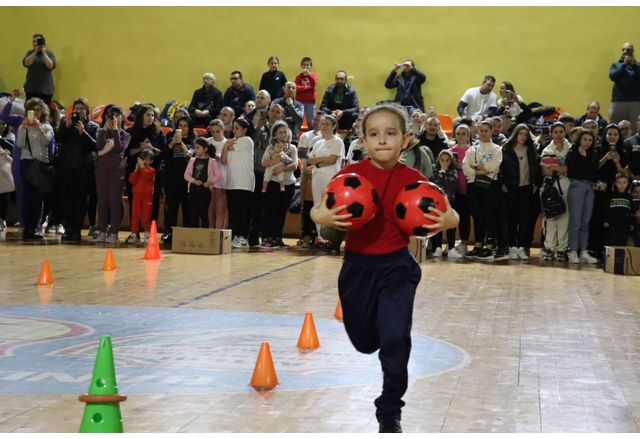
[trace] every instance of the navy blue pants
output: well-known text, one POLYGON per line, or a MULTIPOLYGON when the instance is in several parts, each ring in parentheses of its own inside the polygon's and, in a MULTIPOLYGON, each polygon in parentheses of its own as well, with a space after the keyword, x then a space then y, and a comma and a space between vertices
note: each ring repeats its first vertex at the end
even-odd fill
POLYGON ((407 390, 408 376, 407 369, 411 347, 411 332, 413 306, 416 288, 421 278, 421 268, 406 248, 395 252, 381 255, 366 255, 346 252, 338 283, 345 329, 354 347, 360 352, 369 354, 378 350, 383 373, 382 394, 375 401, 377 419, 390 418, 400 419, 404 403, 401 398, 407 390))

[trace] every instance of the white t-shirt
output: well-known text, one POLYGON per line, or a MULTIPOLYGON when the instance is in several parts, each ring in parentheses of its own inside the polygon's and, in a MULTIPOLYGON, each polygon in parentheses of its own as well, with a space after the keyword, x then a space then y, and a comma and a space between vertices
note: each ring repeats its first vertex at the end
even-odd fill
POLYGON ((306 157, 308 157, 308 154, 311 149, 312 145, 311 143, 314 138, 320 135, 312 130, 306 132, 301 136, 298 144, 298 148, 299 158, 301 158, 306 165, 306 157))
POLYGON ((464 111, 464 116, 473 116, 485 113, 488 108, 493 107, 497 107, 497 97, 495 93, 491 92, 487 94, 482 94, 480 91, 480 87, 469 88, 462 96, 461 101, 468 104, 464 111))
POLYGON ((221 175, 220 179, 214 183, 214 187, 221 189, 226 189, 226 184, 228 169, 227 165, 221 163, 220 159, 224 145, 228 139, 224 138, 219 141, 214 140, 212 136, 206 140, 210 143, 209 144, 214 146, 216 151, 215 158, 218 164, 218 168, 221 175))
POLYGON ((314 157, 316 158, 321 157, 338 156, 337 160, 333 165, 320 167, 320 168, 313 166, 313 174, 321 174, 331 176, 335 175, 341 168, 342 159, 344 159, 344 144, 341 138, 334 135, 333 138, 326 140, 322 138, 315 143, 309 157, 314 157))
POLYGON ((254 145, 253 140, 249 137, 245 136, 236 140, 236 144, 234 145, 234 149, 227 152, 227 173, 226 190, 241 190, 254 191, 255 185, 255 177, 253 167, 254 145))
MULTIPOLYGON (((289 158, 291 158, 294 164, 297 166, 298 158, 297 151, 296 147, 291 143, 288 148, 285 152, 289 158)), ((284 181, 286 185, 295 184, 296 180, 293 171, 285 171, 284 176, 284 181)), ((270 159, 270 155, 272 147, 270 144, 265 151, 262 158, 262 161, 270 159)), ((274 173, 271 177, 270 181, 279 182, 277 177, 274 173)))

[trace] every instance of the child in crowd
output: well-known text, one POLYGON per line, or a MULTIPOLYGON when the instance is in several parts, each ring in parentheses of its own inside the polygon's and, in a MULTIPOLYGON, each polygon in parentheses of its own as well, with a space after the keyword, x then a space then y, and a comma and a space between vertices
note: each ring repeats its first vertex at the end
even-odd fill
POLYGON ((461 258, 468 253, 467 245, 470 234, 470 207, 467 194, 467 179, 462 168, 462 163, 468 150, 471 146, 471 132, 469 126, 465 124, 459 124, 456 128, 454 134, 455 144, 450 149, 453 156, 458 178, 453 205, 459 216, 459 224, 458 229, 460 241, 454 248, 450 248, 448 254, 448 258, 461 258))
POLYGON ((491 142, 492 125, 490 120, 484 120, 479 123, 478 131, 479 142, 468 150, 463 160, 463 170, 468 180, 467 186, 474 223, 475 248, 465 256, 469 258, 488 261, 494 260, 494 248, 497 236, 497 224, 496 217, 499 193, 499 186, 497 179, 502 159, 502 151, 499 146, 491 142))
MULTIPOLYGON (((559 191, 566 206, 570 182, 567 176, 567 168, 565 160, 571 145, 565 137, 566 133, 564 125, 560 122, 556 122, 552 125, 550 133, 552 139, 549 145, 544 148, 541 155, 541 166, 544 179, 543 188, 548 184, 559 185, 559 191)), ((567 261, 569 213, 565 212, 552 218, 544 218, 544 231, 545 235, 544 246, 541 250, 542 261, 550 261, 554 259, 558 261, 567 261)))
POLYGON ((357 137, 350 144, 344 161, 344 165, 356 163, 366 158, 366 150, 363 139, 362 126, 362 117, 360 117, 355 121, 355 126, 357 137))
POLYGON ((633 233, 634 247, 640 247, 640 181, 636 180, 632 182, 631 189, 631 195, 632 199, 631 204, 632 215, 633 233))
POLYGON ((215 158, 218 163, 220 177, 214 184, 212 191, 212 201, 209 207, 209 221, 210 227, 221 229, 225 228, 227 223, 227 201, 225 192, 227 175, 227 166, 221 163, 220 159, 224 145, 227 140, 224 135, 224 123, 219 119, 214 119, 210 124, 209 129, 211 133, 212 137, 208 139, 210 146, 209 145, 208 155, 215 158))
MULTIPOLYGON (((455 161, 453 154, 450 150, 442 150, 439 155, 436 164, 436 170, 432 177, 432 181, 440 187, 446 195, 450 203, 454 203, 456 190, 458 184, 458 176, 456 168, 455 161)), ((442 251, 442 231, 432 237, 433 257, 439 258, 448 253, 442 251)), ((456 231, 454 227, 446 231, 448 251, 454 251, 456 231)))
POLYGON ((612 246, 626 246, 632 224, 631 209, 631 204, 632 198, 628 191, 629 181, 626 174, 620 173, 616 175, 614 187, 608 197, 607 210, 605 214, 605 218, 604 227, 607 231, 607 245, 612 246))
MULTIPOLYGON (((274 165, 265 167, 265 169, 262 186, 262 192, 266 193, 269 182, 277 169, 281 169, 292 163, 291 158, 284 152, 288 145, 286 142, 276 142, 272 144, 272 148, 269 154, 268 160, 273 160, 278 158, 282 161, 274 165)), ((275 176, 278 180, 281 192, 285 192, 285 176, 284 172, 281 172, 275 176)))
POLYGON ((188 183, 189 202, 190 206, 191 218, 189 226, 197 228, 200 227, 205 228, 209 228, 209 207, 211 203, 211 191, 216 181, 220 180, 220 174, 218 168, 217 161, 208 155, 208 150, 210 146, 209 142, 203 138, 199 138, 194 142, 195 156, 190 159, 188 164, 184 173, 184 178, 188 183))
POLYGON ((296 89, 296 99, 303 104, 307 124, 308 128, 312 126, 312 122, 315 116, 316 92, 315 87, 319 80, 317 74, 311 71, 312 67, 312 59, 309 57, 303 57, 301 61, 301 73, 297 75, 295 79, 296 89))
MULTIPOLYGON (((272 99, 276 99, 283 96, 283 87, 287 81, 285 74, 281 71, 279 71, 279 58, 275 55, 269 57, 267 64, 269 69, 267 72, 263 73, 259 86, 259 90, 267 90, 270 94, 272 99)), ((245 115, 249 113, 245 111, 245 115)))
MULTIPOLYGON (((399 163, 400 152, 411 140, 405 110, 395 106, 383 105, 371 109, 363 118, 363 133, 369 159, 346 167, 339 174, 354 172, 370 180, 381 195, 380 206, 374 219, 358 230, 346 232, 346 251, 338 282, 345 329, 354 347, 360 352, 369 354, 378 351, 383 373, 382 395, 375 400, 376 412, 380 432, 402 432, 400 421, 403 396, 407 388, 408 376, 407 368, 411 346, 411 326, 414 298, 421 275, 420 267, 408 250, 409 236, 405 235, 393 220, 393 206, 396 196, 406 185, 427 178, 417 171, 399 163)), ((330 210, 326 207, 326 193, 313 208, 311 214, 315 223, 342 230, 349 225, 349 214, 339 216, 338 212, 347 206, 342 205, 330 210)), ((447 210, 443 213, 433 208, 425 216, 435 223, 425 226, 433 232, 440 232, 456 226, 459 218, 446 200, 447 210)))
POLYGON ((145 232, 145 241, 148 240, 148 236, 151 224, 151 216, 153 201, 154 186, 156 171, 152 166, 154 155, 149 150, 143 150, 138 154, 136 167, 129 176, 129 181, 132 185, 133 201, 131 228, 131 235, 124 241, 128 244, 136 244, 140 239, 140 223, 141 221, 145 232))

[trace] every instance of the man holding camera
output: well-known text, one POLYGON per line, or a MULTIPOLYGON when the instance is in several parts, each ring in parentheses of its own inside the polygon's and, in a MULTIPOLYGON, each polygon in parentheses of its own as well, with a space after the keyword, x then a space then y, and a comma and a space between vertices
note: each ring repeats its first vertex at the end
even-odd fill
POLYGON ((637 62, 634 56, 634 48, 631 43, 627 42, 622 45, 622 54, 619 60, 611 64, 609 71, 609 77, 614 83, 612 91, 612 100, 609 112, 610 122, 617 123, 622 120, 628 120, 634 124, 640 114, 640 63, 637 62))
POLYGON ((409 116, 414 110, 418 109, 424 112, 424 101, 421 90, 422 84, 426 82, 426 75, 417 69, 414 64, 413 60, 407 60, 402 63, 395 64, 392 69, 385 82, 385 88, 390 89, 397 88, 394 101, 406 108, 409 116))
POLYGON ((58 147, 58 154, 56 162, 57 176, 60 186, 60 192, 66 231, 62 237, 62 241, 69 242, 80 242, 82 226, 87 209, 87 200, 90 189, 95 190, 95 183, 91 185, 91 178, 95 175, 96 143, 98 125, 89 120, 89 104, 87 99, 80 97, 74 101, 72 114, 65 117, 60 123, 55 136, 58 147))
POLYGON ((47 50, 45 37, 41 34, 34 34, 32 42, 33 44, 33 49, 28 51, 23 59, 23 66, 28 69, 26 80, 24 87, 27 100, 33 97, 39 97, 50 107, 54 91, 53 73, 52 72, 56 65, 55 57, 53 53, 47 50))

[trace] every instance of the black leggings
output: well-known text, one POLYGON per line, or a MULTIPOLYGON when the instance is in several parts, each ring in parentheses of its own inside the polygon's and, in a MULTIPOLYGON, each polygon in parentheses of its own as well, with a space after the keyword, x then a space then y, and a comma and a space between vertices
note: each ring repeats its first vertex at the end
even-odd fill
POLYGON ((468 190, 474 223, 474 230, 476 247, 484 244, 491 245, 495 244, 497 234, 496 225, 496 211, 498 204, 499 189, 498 183, 494 181, 489 189, 484 189, 476 187, 475 183, 468 184, 468 190))
POLYGON ((189 223, 189 227, 202 228, 209 228, 209 216, 208 214, 212 196, 211 189, 203 186, 198 186, 191 184, 189 191, 189 200, 191 219, 189 223))
POLYGON ((232 235, 247 238, 251 219, 253 192, 246 190, 227 190, 228 218, 229 227, 232 229, 232 235))

